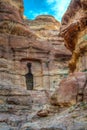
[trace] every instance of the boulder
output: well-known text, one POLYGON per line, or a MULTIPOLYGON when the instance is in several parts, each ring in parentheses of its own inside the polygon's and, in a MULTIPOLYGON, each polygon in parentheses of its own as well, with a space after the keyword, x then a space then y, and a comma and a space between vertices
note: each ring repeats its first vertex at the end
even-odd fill
POLYGON ((62 107, 66 106, 65 107, 74 105, 75 104, 78 102, 87 101, 86 94, 87 96, 86 92, 87 93, 85 90, 87 89, 87 73, 79 72, 80 73, 75 73, 71 74, 66 78, 61 81, 59 87, 54 93, 51 97, 50 101, 52 105, 55 104, 53 105, 58 105, 62 107))

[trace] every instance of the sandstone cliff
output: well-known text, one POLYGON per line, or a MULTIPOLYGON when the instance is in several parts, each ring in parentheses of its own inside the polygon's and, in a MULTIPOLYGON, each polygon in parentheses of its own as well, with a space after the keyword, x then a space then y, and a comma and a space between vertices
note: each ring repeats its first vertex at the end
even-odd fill
MULTIPOLYGON (((58 88, 51 97, 49 105, 45 107, 45 110, 43 107, 43 110, 38 112, 37 115, 42 116, 48 116, 51 111, 53 106, 56 106, 54 107, 56 110, 60 109, 72 106, 75 106, 81 103, 82 104, 86 103, 87 105, 87 74, 86 70, 87 70, 86 66, 87 58, 87 41, 86 37, 87 33, 87 1, 83 0, 84 1, 77 0, 79 1, 72 0, 66 12, 63 17, 60 31, 60 35, 64 37, 65 44, 68 49, 72 52, 72 58, 70 62, 69 63, 70 72, 69 76, 61 81, 58 88)), ((73 129, 78 129, 82 128, 83 129, 87 129, 87 127, 83 125, 84 126, 80 126, 78 124, 76 128, 74 127, 73 129)), ((78 111, 80 112, 80 106, 78 111)), ((69 127, 70 130, 73 128, 71 128, 69 127)), ((76 120, 75 118, 74 122, 76 120)), ((87 118, 86 121, 87 123, 87 118)), ((85 114, 86 116, 86 113, 85 114)))
MULTIPOLYGON (((76 79, 76 84, 78 85, 75 85, 77 89, 76 96, 76 102, 81 101, 87 101, 87 2, 86 0, 78 1, 72 0, 68 9, 63 17, 62 21, 61 32, 60 32, 61 34, 64 38, 66 45, 66 47, 70 49, 72 52, 72 58, 69 63, 69 67, 71 72, 74 73, 74 78, 76 79), (80 72, 82 73, 79 73, 80 72)), ((72 81, 74 82, 70 84, 75 84, 75 81, 72 81)), ((68 89, 71 91, 73 90, 68 89)), ((72 80, 73 78, 73 77, 71 78, 72 80)), ((74 88, 72 87, 71 87, 72 89, 74 88)), ((67 80, 68 82, 68 79, 67 80)))
MULTIPOLYGON (((48 62, 49 76, 49 81, 51 90, 56 88, 57 87, 59 83, 62 78, 67 76, 68 72, 68 62, 71 56, 71 54, 69 50, 65 48, 64 44, 64 40, 61 36, 57 36, 59 35, 60 24, 53 16, 47 15, 39 15, 41 16, 36 17, 36 19, 32 21, 28 20, 26 20, 24 21, 37 36, 38 41, 42 42, 45 45, 51 46, 51 50, 49 54, 49 58, 47 62, 48 62)), ((46 69, 45 71, 47 71, 46 69)))
POLYGON ((72 0, 70 5, 68 9, 63 18, 62 23, 61 29, 59 32, 60 26, 60 22, 56 21, 54 17, 50 16, 46 16, 42 15, 37 17, 35 20, 31 21, 27 20, 23 20, 23 4, 22 0, 0 0, 0 129, 3 130, 43 130, 41 129, 48 130, 82 130, 80 129, 86 130, 87 128, 87 93, 87 73, 82 71, 86 71, 86 64, 82 61, 86 60, 86 50, 87 40, 86 36, 87 30, 87 17, 86 10, 87 4, 86 0, 72 0), (65 43, 67 47, 73 53, 72 59, 69 64, 70 68, 70 72, 76 72, 78 73, 73 73, 68 76, 69 69, 68 68, 68 62, 71 56, 71 53, 64 46, 65 43), (39 109, 42 108, 42 104, 45 106, 44 110, 38 112, 39 116, 48 116, 50 117, 39 118, 36 114, 39 109), (27 90, 32 83, 32 79, 34 84, 33 86, 33 90, 27 90), (32 74, 33 78, 30 80, 26 78, 32 74), (52 95, 50 99, 51 91, 56 90, 52 95), (61 78, 63 80, 60 82, 61 78))
POLYGON ((70 73, 70 75, 65 79, 61 81, 59 86, 60 86, 55 92, 52 96, 51 99, 51 104, 63 106, 67 106, 78 103, 79 102, 87 102, 87 37, 86 39, 87 33, 87 2, 84 0, 83 1, 77 0, 79 1, 72 0, 69 7, 68 8, 62 19, 62 23, 60 31, 60 35, 64 37, 65 44, 68 49, 72 52, 72 57, 69 63, 70 73))
POLYGON ((40 105, 45 103, 48 101, 49 93, 44 90, 46 90, 50 91, 51 89, 53 92, 58 85, 60 81, 63 77, 67 76, 68 72, 68 67, 67 63, 70 58, 71 55, 69 51, 64 47, 64 44, 63 39, 61 43, 61 37, 60 39, 58 44, 57 45, 58 40, 57 36, 58 34, 57 30, 58 31, 60 27, 60 22, 56 21, 54 17, 50 16, 40 16, 35 19, 37 20, 32 21, 30 26, 30 21, 24 21, 23 18, 23 3, 22 1, 10 0, 11 1, 5 0, 1 0, 0 3, 0 91, 1 95, 0 99, 1 105, 1 110, 5 111, 4 108, 5 108, 5 104, 7 104, 6 111, 10 111, 8 109, 9 106, 13 105, 12 110, 13 112, 13 108, 15 111, 20 108, 21 110, 24 106, 25 110, 30 108, 25 108, 24 103, 26 107, 28 105, 26 96, 31 99, 33 95, 33 101, 30 102, 31 106, 38 104, 37 106, 41 106, 40 105), (31 69, 33 76, 33 89, 36 90, 43 90, 39 92, 37 91, 28 91, 27 93, 27 89, 31 89, 26 84, 28 80, 26 75, 28 74, 28 70, 27 63, 33 64, 31 69), (43 28, 42 27, 40 28, 41 32, 39 32, 39 28, 38 23, 40 23, 40 19, 41 19, 43 28), (34 27, 33 29, 32 27, 32 23, 36 24, 33 26, 37 27, 37 32, 34 27), (50 24, 49 28, 47 28, 47 23, 51 23, 50 24), (19 97, 22 97, 22 101, 24 98, 23 104, 19 97), (13 103, 14 104, 19 106, 15 106, 17 108, 14 108, 14 107, 13 103), (43 26, 45 21, 46 26, 43 26), (47 38, 44 37, 47 35, 47 38), (43 99, 40 97, 43 96, 43 99), (21 108, 20 106, 21 104, 22 106, 21 108), (8 97, 11 96, 10 98, 8 97), (18 102, 20 103, 15 103, 18 102))
POLYGON ((23 5, 23 1, 21 0, 15 1, 17 0, 0 0, 0 33, 4 33, 5 35, 5 33, 10 34, 22 36, 27 36, 29 37, 33 36, 33 38, 37 38, 28 30, 28 26, 23 23, 23 9, 24 11, 23 5))
POLYGON ((64 47, 64 43, 62 39, 62 42, 60 37, 59 43, 57 38, 58 34, 58 31, 60 27, 60 22, 56 21, 54 17, 50 16, 39 16, 33 21, 24 21, 23 18, 23 2, 21 1, 9 0, 11 1, 5 0, 4 1, 0 1, 1 6, 0 7, 1 11, 0 12, 1 21, 0 22, 0 50, 0 69, 1 73, 0 78, 3 81, 7 80, 7 82, 11 82, 15 85, 22 87, 26 89, 27 88, 25 75, 26 75, 28 70, 27 65, 29 61, 32 65, 32 71, 34 78, 33 84, 34 84, 33 88, 39 90, 43 89, 54 90, 59 83, 62 78, 68 74, 68 67, 67 63, 71 55, 69 51, 64 47), (49 27, 47 26, 49 23, 49 27), (40 26, 38 25, 41 24, 40 26))
POLYGON ((86 55, 87 47, 86 48, 87 44, 87 1, 85 0, 77 1, 73 0, 70 5, 64 16, 62 20, 61 35, 64 37, 66 45, 66 47, 70 49, 73 53, 72 58, 69 64, 70 68, 70 69, 72 72, 77 71, 77 72, 80 71, 86 71, 87 67, 86 65, 87 63, 86 59, 87 59, 86 55))

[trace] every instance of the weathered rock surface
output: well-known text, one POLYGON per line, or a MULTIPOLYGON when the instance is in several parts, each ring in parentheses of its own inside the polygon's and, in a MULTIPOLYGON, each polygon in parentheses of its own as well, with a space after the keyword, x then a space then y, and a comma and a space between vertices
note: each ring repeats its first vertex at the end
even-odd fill
MULTIPOLYGON (((77 103, 78 102, 87 102, 87 80, 86 65, 87 59, 86 57, 87 41, 86 37, 87 33, 87 22, 86 24, 87 18, 87 3, 85 0, 81 1, 77 0, 79 1, 72 0, 69 7, 68 8, 64 16, 63 16, 61 29, 60 30, 60 34, 64 37, 65 43, 67 48, 71 50, 73 55, 71 61, 69 62, 70 72, 73 72, 69 76, 61 81, 59 86, 58 88, 51 97, 50 102, 52 105, 56 105, 60 107, 67 107, 77 103)), ((40 116, 40 113, 39 114, 40 116)))
POLYGON ((21 0, 15 1, 17 0, 9 0, 11 1, 7 0, 0 0, 0 33, 4 33, 5 35, 5 33, 10 34, 22 36, 26 36, 31 37, 33 36, 33 39, 36 39, 36 36, 32 33, 30 32, 28 28, 30 28, 25 24, 23 22, 23 12, 24 8, 23 5, 23 1, 21 0))
POLYGON ((21 125, 27 121, 27 117, 31 122, 31 116, 36 115, 36 111, 37 111, 44 105, 48 103, 50 95, 48 90, 54 90, 59 83, 61 78, 62 78, 68 74, 68 70, 67 63, 70 58, 71 54, 70 53, 64 46, 64 44, 63 39, 59 38, 59 43, 57 44, 58 40, 57 35, 58 35, 57 31, 58 31, 60 27, 60 23, 57 21, 51 16, 40 16, 36 19, 38 20, 32 21, 36 24, 35 26, 37 27, 37 31, 34 29, 32 29, 32 25, 30 25, 23 20, 23 5, 22 1, 10 0, 11 1, 5 0, 1 0, 0 3, 0 128, 4 130, 4 129, 8 130, 13 129, 13 130, 20 129, 21 125), (28 73, 27 63, 32 63, 32 71, 34 78, 34 84, 33 89, 35 89, 31 91, 27 91, 26 81, 26 77, 24 76, 28 73), (42 17, 41 21, 43 28, 41 27, 39 33, 39 29, 37 25, 37 24, 41 18, 42 17), (47 22, 48 24, 49 22, 51 26, 47 27, 47 22), (44 25, 44 21, 45 19, 46 26, 43 26, 44 25), (55 45, 52 43, 55 42, 55 45), (44 37, 47 36, 46 38, 44 37), (54 46, 56 45, 57 47, 54 46), (60 47, 61 49, 58 48, 60 47))
POLYGON ((64 38, 65 39, 66 47, 70 49, 72 52, 73 53, 72 58, 69 64, 71 72, 78 71, 76 72, 81 71, 86 71, 87 69, 87 1, 85 0, 76 0, 78 1, 72 0, 68 9, 63 17, 62 22, 61 30, 61 34, 64 38))
MULTIPOLYGON (((64 16, 63 15, 62 23, 60 31, 60 35, 64 37, 65 44, 67 48, 71 50, 72 54, 72 58, 70 62, 69 61, 70 72, 72 72, 69 76, 61 81, 59 86, 51 97, 50 100, 50 105, 52 105, 59 106, 62 110, 62 108, 71 106, 75 104, 77 104, 77 102, 87 102, 87 74, 86 72, 87 68, 86 64, 87 60, 86 56, 87 48, 87 37, 86 39, 87 31, 87 2, 84 0, 83 1, 77 0, 79 1, 72 0, 69 7, 68 8, 64 16)), ((39 111, 39 116, 41 116, 43 109, 40 113, 39 111)), ((44 109, 48 111, 49 111, 49 108, 44 109)), ((77 129, 79 129, 77 124, 77 129)), ((83 129, 85 129, 84 127, 83 129)))
POLYGON ((41 106, 43 104, 47 103, 49 98, 49 91, 47 94, 47 92, 43 90, 44 91, 26 91, 28 90, 21 88, 19 85, 18 87, 14 85, 12 84, 14 83, 7 84, 9 83, 4 82, 3 84, 1 80, 0 82, 0 105, 4 106, 5 104, 10 105, 16 105, 21 107, 22 106, 27 106, 30 110, 31 108, 31 107, 29 108, 29 106, 38 105, 36 106, 41 106))
POLYGON ((67 62, 69 61, 71 54, 65 47, 64 45, 64 41, 62 37, 58 36, 60 27, 60 23, 52 16, 48 15, 41 15, 36 18, 36 19, 32 21, 28 20, 24 20, 24 21, 28 26, 29 24, 30 29, 38 36, 38 41, 40 41, 44 44, 49 45, 47 46, 51 46, 51 48, 49 49, 51 49, 49 58, 47 62, 49 69, 48 74, 49 72, 49 81, 51 90, 55 90, 55 89, 59 83, 62 78, 67 76, 68 70, 67 62))
POLYGON ((59 105, 60 107, 64 106, 67 107, 65 106, 70 106, 76 104, 78 102, 87 101, 87 73, 84 73, 80 72, 78 73, 74 73, 70 75, 68 75, 70 76, 66 78, 61 81, 59 87, 57 91, 56 89, 56 91, 52 96, 50 101, 52 105, 59 105))
POLYGON ((69 61, 70 72, 73 72, 68 77, 61 81, 59 87, 54 93, 51 97, 51 99, 50 101, 52 105, 67 106, 74 104, 75 104, 78 102, 86 101, 87 103, 87 74, 86 72, 87 68, 86 64, 87 60, 87 40, 86 36, 87 34, 87 2, 84 0, 83 1, 77 0, 79 1, 72 0, 69 7, 68 8, 66 12, 63 17, 62 21, 61 30, 60 28, 60 33, 64 38, 66 46, 66 47, 72 51, 72 58, 70 62, 69 61), (73 73, 74 72, 76 73, 73 73))
POLYGON ((37 16, 36 19, 31 21, 32 20, 25 20, 25 22, 28 26, 29 24, 30 29, 35 32, 35 33, 38 37, 39 38, 37 39, 42 41, 46 40, 50 42, 54 41, 54 42, 58 40, 58 33, 60 28, 60 24, 53 16, 49 15, 39 15, 41 16, 37 16))
POLYGON ((6 129, 11 130, 9 129, 16 130, 24 130, 28 129, 33 130, 43 130, 41 129, 46 130, 79 130, 84 129, 82 130, 87 130, 87 104, 85 103, 80 103, 76 105, 69 108, 69 109, 62 112, 57 113, 53 115, 49 115, 48 117, 41 118, 37 116, 36 117, 36 113, 30 113, 29 110, 25 112, 23 109, 24 113, 20 113, 20 115, 16 113, 16 116, 15 114, 10 112, 11 113, 3 113, 3 111, 0 115, 0 129, 2 130, 6 129))
POLYGON ((50 16, 39 16, 33 21, 32 22, 28 21, 24 21, 22 17, 23 9, 23 5, 22 1, 9 0, 11 1, 6 0, 2 1, 2 0, 0 2, 1 6, 0 7, 1 9, 0 14, 1 12, 0 18, 1 16, 0 27, 1 31, 0 36, 0 74, 1 72, 0 78, 3 83, 6 78, 8 82, 12 82, 15 85, 20 86, 24 88, 27 88, 26 81, 26 75, 28 71, 27 64, 28 62, 32 64, 31 70, 34 78, 33 79, 33 89, 38 90, 55 90, 55 89, 58 85, 60 81, 63 77, 67 76, 68 72, 68 67, 67 63, 70 58, 71 54, 70 53, 64 46, 64 44, 63 39, 59 38, 59 43, 57 38, 59 27, 60 29, 60 22, 56 21, 54 17, 50 16), (47 27, 48 23, 51 26, 47 27), (41 24, 41 26, 39 26, 39 21, 41 24), (47 36, 46 38, 44 37, 47 36))
MULTIPOLYGON (((86 104, 87 98, 87 78, 86 73, 76 73, 70 74, 67 78, 63 79, 64 78, 68 75, 68 67, 67 63, 70 58, 71 54, 64 46, 64 40, 59 34, 60 23, 51 16, 39 16, 33 21, 28 21, 23 20, 23 4, 21 0, 15 1, 17 0, 0 0, 0 129, 3 130, 82 130, 87 130, 87 102, 86 104), (34 78, 33 84, 34 82, 33 89, 35 90, 26 90, 30 88, 26 85, 27 78, 26 80, 27 75, 32 74, 30 73, 31 70, 34 78), (78 102, 82 102, 70 108, 65 112, 66 108, 78 102), (57 88, 56 92, 50 97, 51 94, 50 90, 54 90, 57 88), (44 105, 44 111, 39 111, 37 116, 37 110, 42 109, 42 105, 44 105), (27 67, 27 63, 31 63, 31 69, 27 67), (45 103, 46 105, 48 109, 45 109, 45 103), (44 118, 37 117, 39 116, 43 116, 44 118), (59 83, 62 78, 61 84, 59 83), (49 103, 49 97, 51 102, 49 103), (38 24, 41 23, 41 25, 38 24), (53 114, 58 113, 59 114, 53 114)), ((86 25, 85 20, 86 16, 85 11, 86 13, 86 0, 76 1, 72 0, 71 4, 66 13, 62 21, 61 34, 64 37, 67 47, 71 50, 73 54, 72 58, 75 64, 70 63, 70 69, 73 73, 73 71, 84 71, 84 69, 79 69, 78 64, 84 66, 83 62, 78 62, 79 58, 85 59, 79 55, 77 61, 76 52, 74 55, 74 51, 78 52, 78 54, 81 54, 81 49, 85 48, 84 53, 86 57, 86 40, 87 40, 85 35, 87 31, 86 30, 86 25), (69 22, 67 22, 66 17, 68 11, 70 18, 69 22), (77 6, 77 8, 74 8, 74 5, 77 6), (81 16, 78 18, 80 12, 81 16), (84 41, 82 37, 84 37, 84 41), (80 47, 81 41, 82 43, 80 47), (75 13, 73 12, 78 11, 75 13)))

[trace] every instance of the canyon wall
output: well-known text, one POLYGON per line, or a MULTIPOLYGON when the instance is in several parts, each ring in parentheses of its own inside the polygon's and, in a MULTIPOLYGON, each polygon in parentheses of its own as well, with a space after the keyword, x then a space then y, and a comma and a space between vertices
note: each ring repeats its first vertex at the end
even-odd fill
POLYGON ((54 17, 50 16, 38 16, 34 21, 24 20, 23 17, 23 3, 22 1, 10 0, 11 1, 5 0, 1 0, 0 3, 0 112, 7 113, 11 112, 12 113, 21 114, 25 113, 25 116, 28 111, 35 111, 42 106, 42 105, 47 103, 49 99, 49 91, 54 91, 58 85, 61 79, 67 76, 68 74, 68 66, 67 62, 68 62, 71 56, 71 54, 64 46, 64 40, 59 35, 59 39, 58 36, 60 26, 60 22, 56 21, 54 17), (47 27, 48 23, 50 25, 48 29, 47 27), (31 68, 28 68, 30 64, 31 68), (41 23, 41 26, 38 25, 41 23), (29 90, 32 89, 34 90, 29 90))
MULTIPOLYGON (((47 15, 41 15, 37 17, 35 18, 37 19, 30 21, 32 20, 24 20, 24 21, 28 26, 29 24, 30 29, 39 37, 37 38, 39 42, 41 42, 45 45, 47 45, 51 47, 50 50, 50 54, 49 52, 48 57, 49 57, 46 64, 48 64, 48 73, 45 67, 44 70, 44 78, 46 75, 47 72, 49 76, 48 78, 49 82, 50 83, 46 83, 49 84, 50 84, 49 86, 51 89, 49 90, 55 90, 55 89, 58 85, 61 80, 62 79, 68 75, 68 62, 71 56, 71 54, 68 50, 68 49, 65 48, 64 43, 64 39, 60 36, 59 35, 60 24, 53 16, 47 15)), ((45 83, 46 87, 47 85, 45 83)))
POLYGON ((59 27, 60 29, 60 24, 54 17, 50 16, 46 16, 42 15, 43 16, 38 16, 35 20, 31 21, 27 20, 23 20, 23 12, 24 8, 23 6, 23 2, 21 1, 9 0, 11 1, 5 0, 1 0, 0 3, 0 18, 1 16, 0 25, 0 79, 2 83, 5 82, 10 84, 11 83, 14 85, 19 86, 25 89, 29 89, 26 83, 27 81, 29 82, 26 76, 28 74, 28 70, 27 63, 31 63, 31 72, 33 76, 33 89, 36 90, 55 90, 59 83, 62 78, 67 76, 68 74, 68 66, 67 62, 69 61, 71 54, 64 46, 64 42, 63 38, 59 37, 58 38, 59 27))
POLYGON ((72 0, 69 7, 66 12, 62 20, 61 30, 60 27, 60 22, 56 21, 54 17, 50 16, 46 16, 42 15, 37 17, 36 19, 32 21, 23 19, 23 4, 22 0, 0 0, 0 130, 43 130, 52 130, 56 129, 61 130, 86 130, 87 128, 87 74, 86 70, 87 68, 86 64, 87 60, 87 35, 87 0, 72 0), (51 91, 55 91, 53 95, 51 97, 51 91), (71 59, 69 63, 70 71, 68 67, 68 61, 71 59), (43 119, 37 116, 37 115, 44 117, 43 119), (69 50, 64 47, 64 43, 66 46, 69 50), (43 111, 42 106, 45 106, 43 111), (38 112, 39 108, 42 110, 38 112), (72 60, 71 58, 71 52, 72 54, 72 60), (49 115, 49 117, 45 117, 49 115))
POLYGON ((86 71, 87 69, 87 52, 86 54, 87 50, 87 1, 85 0, 77 1, 73 0, 70 5, 64 16, 62 20, 61 35, 64 37, 67 49, 68 48, 72 51, 73 55, 72 54, 72 58, 69 64, 71 72, 77 72, 81 71, 79 72, 86 71))
POLYGON ((52 96, 51 99, 51 104, 56 104, 62 106, 69 106, 75 104, 79 102, 87 102, 87 1, 85 0, 81 0, 75 1, 77 0, 72 0, 67 10, 62 19, 62 24, 60 30, 60 34, 63 38, 64 36, 65 45, 72 53, 72 57, 70 61, 69 62, 69 66, 70 72, 69 76, 65 79, 64 79, 60 82, 59 87, 52 96))

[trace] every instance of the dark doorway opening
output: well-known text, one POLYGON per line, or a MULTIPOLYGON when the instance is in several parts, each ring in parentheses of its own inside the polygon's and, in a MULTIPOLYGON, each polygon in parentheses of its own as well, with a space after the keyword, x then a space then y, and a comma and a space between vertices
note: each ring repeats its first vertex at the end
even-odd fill
POLYGON ((33 84, 34 86, 33 79, 33 75, 31 71, 32 64, 31 63, 27 63, 28 73, 25 75, 26 81, 27 90, 33 90, 33 84))

